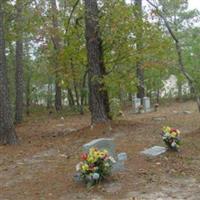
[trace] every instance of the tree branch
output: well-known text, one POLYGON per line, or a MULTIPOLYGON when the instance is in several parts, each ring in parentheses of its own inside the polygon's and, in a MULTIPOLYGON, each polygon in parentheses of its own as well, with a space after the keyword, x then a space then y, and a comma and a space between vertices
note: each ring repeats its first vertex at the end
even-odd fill
POLYGON ((158 6, 151 2, 152 1, 146 0, 151 6, 155 8, 158 14, 163 20, 167 29, 171 36, 175 41, 176 42, 178 42, 178 40, 174 33, 173 32, 166 18, 163 14, 159 9, 158 6))
POLYGON ((72 9, 70 13, 70 16, 69 16, 65 30, 66 33, 65 34, 67 33, 70 23, 71 20, 74 12, 80 0, 76 0, 75 4, 74 4, 72 9))

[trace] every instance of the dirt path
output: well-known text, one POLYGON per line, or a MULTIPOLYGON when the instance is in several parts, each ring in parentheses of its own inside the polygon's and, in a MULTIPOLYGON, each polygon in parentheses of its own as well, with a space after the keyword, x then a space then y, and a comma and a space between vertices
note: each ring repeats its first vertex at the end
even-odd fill
POLYGON ((89 116, 78 116, 68 117, 64 119, 44 118, 41 120, 29 120, 17 128, 17 132, 22 142, 21 145, 14 147, 0 147, 0 200, 58 200, 92 199, 101 200, 123 199, 152 200, 160 200, 183 199, 196 200, 200 199, 200 158, 199 154, 200 150, 200 134, 199 127, 200 115, 197 111, 194 103, 191 102, 187 103, 170 105, 162 108, 156 113, 151 113, 140 115, 131 114, 130 111, 125 112, 125 117, 116 121, 111 124, 112 130, 107 126, 99 126, 93 129, 87 128, 89 125, 89 116), (114 137, 116 145, 117 152, 127 152, 128 158, 125 171, 115 174, 106 181, 88 190, 81 184, 77 184, 72 178, 75 171, 74 167, 79 160, 79 155, 83 144, 95 138, 101 137, 114 137), (140 155, 139 151, 154 145, 163 145, 159 133, 163 125, 168 125, 176 127, 182 131, 183 139, 183 144, 180 153, 169 152, 153 159, 140 155), (182 112, 190 110, 191 114, 182 112))

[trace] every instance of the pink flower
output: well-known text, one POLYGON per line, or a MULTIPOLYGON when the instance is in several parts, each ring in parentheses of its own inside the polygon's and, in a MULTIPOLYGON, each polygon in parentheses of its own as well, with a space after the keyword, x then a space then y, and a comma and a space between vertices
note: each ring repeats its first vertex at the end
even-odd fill
POLYGON ((81 153, 81 159, 83 160, 87 160, 88 156, 87 153, 83 153, 82 155, 81 153))
POLYGON ((177 132, 177 129, 173 128, 171 128, 170 133, 175 132, 177 132))

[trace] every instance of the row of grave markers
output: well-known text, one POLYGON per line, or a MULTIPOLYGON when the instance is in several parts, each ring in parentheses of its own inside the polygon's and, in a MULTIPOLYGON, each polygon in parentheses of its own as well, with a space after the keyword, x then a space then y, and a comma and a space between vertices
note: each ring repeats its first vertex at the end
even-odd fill
POLYGON ((135 113, 139 113, 141 105, 143 106, 144 112, 149 112, 151 111, 150 98, 148 97, 144 97, 143 100, 143 105, 142 102, 141 98, 136 98, 138 97, 134 96, 133 95, 132 100, 133 109, 135 113))

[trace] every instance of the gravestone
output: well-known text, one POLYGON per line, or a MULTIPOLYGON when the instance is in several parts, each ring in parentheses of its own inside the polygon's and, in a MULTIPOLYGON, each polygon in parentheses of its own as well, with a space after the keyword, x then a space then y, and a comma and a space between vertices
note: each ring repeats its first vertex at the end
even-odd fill
POLYGON ((83 152, 88 152, 90 148, 95 147, 93 148, 97 148, 101 150, 104 149, 102 150, 106 149, 109 153, 111 156, 115 158, 116 157, 115 152, 115 148, 114 139, 112 138, 100 138, 98 139, 92 140, 92 141, 88 143, 83 145, 83 152))
POLYGON ((112 193, 114 193, 112 194, 116 193, 122 189, 122 184, 118 182, 109 182, 104 184, 102 190, 104 191, 102 192, 112 193))
POLYGON ((112 172, 116 172, 125 170, 124 164, 126 163, 124 163, 127 159, 127 154, 124 152, 120 153, 117 155, 117 161, 113 166, 112 172))
POLYGON ((161 122, 166 120, 168 118, 165 116, 162 116, 158 117, 153 117, 152 120, 156 122, 161 122))
POLYGON ((150 102, 150 98, 148 97, 144 97, 143 100, 144 111, 147 112, 149 112, 151 109, 150 102))
POLYGON ((123 153, 120 153, 117 155, 118 161, 126 161, 127 159, 127 154, 125 152, 121 152, 123 153))
POLYGON ((113 138, 100 138, 98 139, 92 140, 92 141, 88 143, 83 145, 83 152, 88 152, 91 147, 92 149, 92 147, 104 150, 105 148, 108 151, 109 155, 113 157, 116 161, 116 162, 113 166, 112 172, 123 171, 125 169, 124 166, 124 161, 128 160, 127 159, 127 154, 124 152, 120 153, 117 155, 116 156, 114 140, 113 138))
POLYGON ((132 99, 133 109, 135 113, 138 113, 139 112, 139 108, 141 105, 141 99, 136 97, 135 95, 132 99))
POLYGON ((159 146, 153 146, 153 147, 146 149, 143 151, 141 151, 141 153, 147 156, 154 157, 155 157, 164 153, 167 151, 167 148, 159 146))

